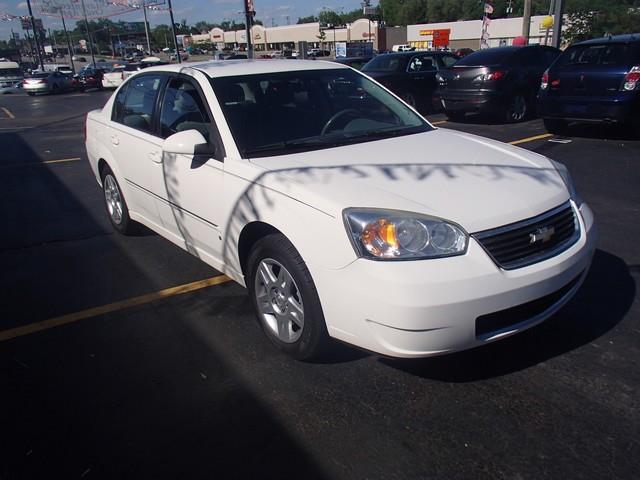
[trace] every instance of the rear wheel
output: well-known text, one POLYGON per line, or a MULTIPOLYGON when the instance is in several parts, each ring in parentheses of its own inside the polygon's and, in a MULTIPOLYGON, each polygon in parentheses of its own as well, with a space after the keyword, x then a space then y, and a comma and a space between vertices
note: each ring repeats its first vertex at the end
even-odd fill
POLYGON ((528 113, 528 105, 527 100, 523 94, 517 93, 510 97, 508 101, 507 106, 505 113, 505 120, 510 123, 513 123, 523 121, 526 117, 528 113))
POLYGON ((106 210, 110 221, 115 229, 124 234, 129 234, 133 233, 134 224, 129 215, 127 205, 119 185, 113 173, 109 167, 106 167, 103 172, 102 177, 103 190, 106 210))
POLYGON ((543 121, 545 127, 548 132, 553 134, 562 135, 566 133, 567 128, 568 124, 565 120, 559 119, 544 118, 543 121))
POLYGON ((301 360, 309 360, 316 359, 324 353, 329 343, 329 338, 319 298, 311 275, 299 253, 287 238, 281 234, 271 234, 258 241, 249 255, 248 264, 247 286, 253 306, 264 333, 275 346, 292 357, 301 360))

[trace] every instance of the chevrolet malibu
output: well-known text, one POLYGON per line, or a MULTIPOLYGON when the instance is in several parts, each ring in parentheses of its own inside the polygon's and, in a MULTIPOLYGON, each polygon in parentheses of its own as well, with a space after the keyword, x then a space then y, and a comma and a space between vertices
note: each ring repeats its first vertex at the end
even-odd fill
POLYGON ((323 61, 246 61, 173 64, 146 69, 128 78, 101 109, 87 114, 86 145, 90 165, 103 191, 107 214, 114 228, 126 235, 140 222, 246 287, 263 331, 278 348, 301 360, 320 356, 333 338, 386 356, 423 357, 471 348, 518 333, 548 318, 574 295, 585 277, 592 258, 596 236, 592 211, 576 192, 566 167, 543 156, 485 138, 434 127, 382 85, 347 67, 323 61))

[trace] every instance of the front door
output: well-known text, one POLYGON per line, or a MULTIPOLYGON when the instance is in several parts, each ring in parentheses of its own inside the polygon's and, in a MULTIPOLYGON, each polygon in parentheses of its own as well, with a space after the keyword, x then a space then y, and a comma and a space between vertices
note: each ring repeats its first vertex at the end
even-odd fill
POLYGON ((163 153, 161 184, 155 186, 161 198, 158 206, 164 227, 171 231, 188 251, 199 257, 206 256, 209 263, 219 264, 222 252, 221 223, 223 217, 224 201, 224 152, 210 111, 196 80, 186 75, 176 75, 169 80, 161 103, 159 120, 161 137, 166 138, 175 133, 192 129, 199 131, 212 147, 213 154, 188 155, 163 153))

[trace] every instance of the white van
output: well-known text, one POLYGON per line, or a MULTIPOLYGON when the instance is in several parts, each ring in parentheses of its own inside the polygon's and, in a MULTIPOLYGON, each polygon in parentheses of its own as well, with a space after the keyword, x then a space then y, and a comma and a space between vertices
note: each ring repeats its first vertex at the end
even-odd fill
POLYGON ((0 87, 10 87, 22 81, 24 77, 20 67, 18 63, 10 61, 0 61, 0 87))

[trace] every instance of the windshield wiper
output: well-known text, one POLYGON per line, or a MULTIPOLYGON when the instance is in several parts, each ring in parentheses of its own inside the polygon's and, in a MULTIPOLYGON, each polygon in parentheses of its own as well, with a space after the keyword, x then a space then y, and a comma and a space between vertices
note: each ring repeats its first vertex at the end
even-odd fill
POLYGON ((288 141, 277 142, 252 148, 247 149, 243 152, 246 154, 251 154, 274 151, 289 151, 303 149, 309 147, 329 147, 338 146, 344 144, 347 139, 343 137, 329 136, 325 136, 313 137, 288 141))

